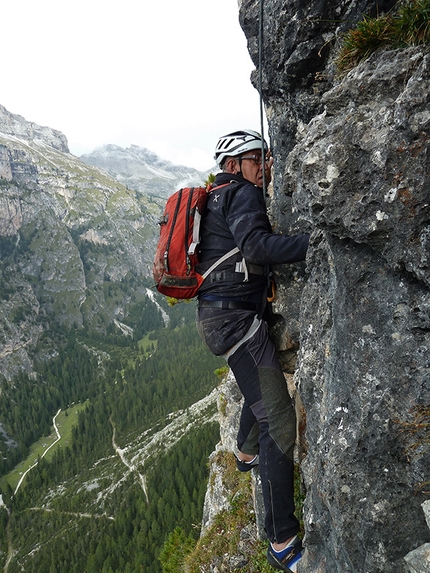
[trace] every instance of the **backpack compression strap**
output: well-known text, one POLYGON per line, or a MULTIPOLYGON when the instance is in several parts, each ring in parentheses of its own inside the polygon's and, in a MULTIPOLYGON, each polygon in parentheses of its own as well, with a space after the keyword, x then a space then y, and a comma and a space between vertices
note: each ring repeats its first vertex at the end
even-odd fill
POLYGON ((203 279, 206 279, 213 270, 226 260, 235 254, 239 252, 239 249, 240 248, 236 247, 231 250, 225 254, 213 264, 212 265, 203 275, 203 279))

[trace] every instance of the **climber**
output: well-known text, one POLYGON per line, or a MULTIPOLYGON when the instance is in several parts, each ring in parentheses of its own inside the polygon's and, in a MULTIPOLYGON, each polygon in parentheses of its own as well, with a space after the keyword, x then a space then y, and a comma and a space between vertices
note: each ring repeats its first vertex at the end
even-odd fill
POLYGON ((214 185, 229 184, 212 192, 202 222, 200 252, 200 272, 207 270, 213 261, 237 246, 240 252, 229 258, 207 277, 199 291, 197 318, 197 329, 212 354, 224 356, 234 374, 244 399, 237 440, 238 450, 236 460, 238 469, 245 472, 259 463, 265 510, 265 528, 270 541, 267 556, 269 563, 274 567, 288 572, 296 570, 296 565, 301 556, 301 542, 297 535, 299 524, 294 514, 293 487, 293 455, 296 428, 295 411, 273 344, 269 337, 266 319, 268 279, 271 265, 304 261, 309 239, 307 234, 289 236, 272 233, 266 211, 263 182, 270 182, 273 160, 270 156, 267 144, 256 131, 242 130, 221 137, 216 145, 215 158, 222 172, 217 174, 214 185))

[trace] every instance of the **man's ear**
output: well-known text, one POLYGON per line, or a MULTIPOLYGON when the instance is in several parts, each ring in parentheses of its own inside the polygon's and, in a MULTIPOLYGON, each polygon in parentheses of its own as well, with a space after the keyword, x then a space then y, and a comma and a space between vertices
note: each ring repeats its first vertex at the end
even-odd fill
POLYGON ((236 164, 237 164, 237 160, 232 157, 226 159, 225 167, 225 171, 229 173, 236 174, 239 172, 239 171, 236 164))

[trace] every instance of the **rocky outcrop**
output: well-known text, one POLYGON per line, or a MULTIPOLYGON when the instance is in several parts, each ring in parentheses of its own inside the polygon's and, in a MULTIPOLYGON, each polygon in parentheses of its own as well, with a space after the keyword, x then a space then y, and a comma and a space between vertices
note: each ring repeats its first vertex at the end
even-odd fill
MULTIPOLYGON (((407 555, 406 555, 405 559, 409 568, 410 573, 430 573, 430 543, 427 543, 412 551, 407 555)), ((426 500, 422 505, 422 508, 426 519, 427 525, 430 529, 430 500, 426 500)))
MULTIPOLYGON (((269 123, 269 133, 275 157, 275 179, 270 211, 276 229, 286 233, 304 229, 312 234, 306 267, 277 268, 279 286, 277 308, 283 315, 285 348, 300 344, 295 378, 304 406, 306 427, 301 438, 301 466, 306 498, 304 515, 306 555, 300 568, 301 573, 399 573, 428 569, 412 569, 404 558, 430 539, 421 505, 429 495, 430 458, 426 433, 430 396, 429 369, 430 322, 429 254, 430 220, 428 143, 430 134, 429 92, 430 88, 429 49, 421 48, 376 53, 342 79, 335 76, 334 56, 340 34, 377 8, 371 2, 288 2, 264 0, 263 92, 269 123), (421 414, 427 423, 416 422, 421 414)), ((240 2, 240 16, 253 60, 258 65, 258 20, 260 3, 254 0, 240 2)), ((391 8, 395 2, 378 2, 379 14, 391 8)), ((252 79, 257 86, 257 71, 252 79)))
POLYGON ((217 401, 219 415, 220 429, 220 441, 210 458, 210 468, 209 485, 206 493, 202 521, 201 535, 204 535, 209 528, 214 524, 215 517, 224 510, 228 510, 231 505, 230 503, 231 493, 226 486, 224 479, 224 472, 217 460, 220 452, 236 452, 236 435, 239 422, 242 400, 241 394, 232 374, 230 373, 219 387, 217 401))
POLYGON ((264 510, 262 500, 261 482, 257 467, 250 471, 250 480, 245 485, 233 483, 244 475, 237 471, 232 453, 237 451, 236 438, 243 401, 241 393, 231 371, 217 388, 218 417, 220 428, 220 440, 215 450, 211 455, 209 461, 210 472, 204 505, 201 529, 201 538, 204 544, 210 539, 212 535, 229 536, 228 525, 225 530, 216 532, 217 526, 217 518, 221 513, 225 516, 234 511, 233 507, 236 502, 234 489, 240 490, 240 502, 242 506, 247 506, 251 518, 240 530, 238 545, 230 553, 216 554, 208 553, 206 565, 200 569, 204 571, 234 571, 242 568, 254 571, 252 564, 255 559, 255 547, 258 540, 267 539, 264 529, 264 510), (236 477, 232 479, 231 471, 236 477))

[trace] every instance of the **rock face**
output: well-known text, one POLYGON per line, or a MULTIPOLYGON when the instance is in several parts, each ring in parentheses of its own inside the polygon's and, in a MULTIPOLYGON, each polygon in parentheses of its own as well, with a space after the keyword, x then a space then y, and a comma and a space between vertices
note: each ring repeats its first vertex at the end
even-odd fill
MULTIPOLYGON (((286 233, 299 230, 312 232, 305 272, 301 267, 278 268, 279 291, 277 309, 284 314, 284 338, 291 349, 301 339, 295 378, 304 406, 306 427, 301 438, 302 475, 306 494, 305 511, 306 553, 300 573, 399 573, 411 570, 404 557, 430 539, 421 505, 429 495, 430 455, 424 427, 417 420, 428 413, 430 401, 430 279, 429 258, 430 237, 429 152, 430 122, 430 56, 427 47, 377 53, 341 79, 335 77, 333 62, 338 36, 368 14, 375 16, 375 2, 292 2, 264 1, 263 94, 269 121, 269 133, 275 156, 275 177, 270 209, 276 230, 286 233)), ((258 64, 258 27, 259 1, 245 0, 240 3, 240 18, 254 62, 258 64)), ((393 6, 395 2, 378 2, 379 14, 393 6)))
POLYGON ((324 96, 325 112, 314 119, 286 161, 286 181, 295 186, 295 198, 303 216, 315 230, 309 258, 309 279, 302 296, 301 336, 302 340, 297 378, 306 411, 308 451, 303 467, 307 489, 308 567, 323 564, 329 571, 403 571, 405 554, 429 538, 420 507, 424 494, 420 485, 428 479, 430 456, 423 446, 411 451, 412 441, 404 431, 416 407, 429 405, 430 271, 428 264, 430 207, 428 192, 429 170, 427 138, 429 127, 428 96, 430 85, 429 56, 417 50, 380 54, 358 68, 324 96), (324 549, 328 534, 332 551, 324 549))

